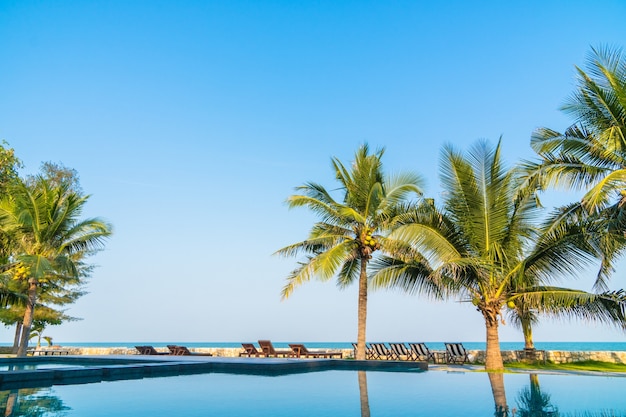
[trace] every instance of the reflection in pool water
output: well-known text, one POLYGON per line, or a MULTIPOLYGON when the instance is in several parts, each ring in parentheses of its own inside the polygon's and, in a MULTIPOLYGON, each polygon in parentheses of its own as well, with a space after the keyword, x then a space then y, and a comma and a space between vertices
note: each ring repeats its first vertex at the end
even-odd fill
POLYGON ((546 392, 542 392, 539 382, 539 376, 536 374, 529 374, 530 384, 520 390, 517 396, 517 408, 515 408, 511 411, 518 417, 543 417, 558 416, 558 408, 552 403, 550 394, 546 392))
POLYGON ((342 416, 368 417, 401 416, 508 416, 513 417, 626 416, 626 378, 591 376, 507 374, 489 375, 481 372, 455 373, 432 371, 423 373, 343 371, 322 372, 271 377, 223 374, 205 374, 60 386, 41 389, 26 389, 0 392, 2 415, 7 416, 183 416, 342 416))
POLYGON ((10 371, 31 370, 54 369, 84 367, 83 365, 68 363, 36 363, 32 364, 16 364, 14 365, 10 364, 0 365, 0 371, 10 371))

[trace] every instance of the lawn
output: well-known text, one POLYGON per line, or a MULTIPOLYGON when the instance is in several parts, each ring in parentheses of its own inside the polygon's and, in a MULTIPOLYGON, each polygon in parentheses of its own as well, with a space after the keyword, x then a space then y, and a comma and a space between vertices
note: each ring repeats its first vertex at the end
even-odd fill
POLYGON ((564 363, 558 364, 550 362, 544 363, 532 363, 514 362, 505 364, 505 368, 513 370, 516 369, 535 370, 574 371, 616 372, 622 372, 626 373, 626 364, 608 362, 592 361, 580 361, 582 362, 564 363))

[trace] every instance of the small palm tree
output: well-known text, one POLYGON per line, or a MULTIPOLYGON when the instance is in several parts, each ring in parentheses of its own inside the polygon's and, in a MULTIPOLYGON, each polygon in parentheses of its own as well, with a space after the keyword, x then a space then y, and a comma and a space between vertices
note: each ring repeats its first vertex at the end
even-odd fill
MULTIPOLYGON (((538 210, 531 192, 522 192, 523 179, 518 170, 504 168, 500 158, 500 143, 492 150, 485 142, 481 142, 465 157, 450 147, 445 147, 441 173, 446 197, 441 211, 434 205, 425 205, 403 218, 403 225, 396 228, 388 238, 394 257, 380 257, 375 263, 374 285, 400 287, 411 292, 422 292, 428 283, 433 283, 449 296, 458 296, 472 303, 484 318, 486 329, 486 370, 503 370, 503 363, 499 345, 498 327, 506 304, 517 302, 523 306, 549 312, 559 310, 575 311, 578 304, 594 302, 602 296, 581 291, 546 287, 545 283, 560 275, 577 272, 597 255, 596 248, 585 240, 586 232, 573 221, 558 221, 543 228, 537 225, 538 210)), ((618 297, 613 313, 623 320, 624 300, 618 297)))
POLYGON ((33 319, 33 314, 41 287, 62 287, 66 284, 75 285, 85 271, 84 258, 103 246, 104 241, 111 233, 111 226, 98 219, 78 220, 88 197, 78 195, 63 184, 52 187, 45 178, 40 177, 31 185, 17 184, 11 194, 0 201, 0 227, 15 239, 14 253, 11 257, 14 279, 25 283, 27 298, 21 337, 17 355, 25 356, 33 319))
POLYGON ((344 287, 358 280, 358 314, 357 359, 365 359, 365 353, 368 280, 367 267, 375 251, 385 250, 386 236, 403 210, 402 204, 412 196, 418 197, 421 193, 421 179, 417 175, 409 173, 387 178, 383 173, 381 160, 384 151, 380 150, 370 155, 368 145, 363 145, 356 153, 351 169, 346 168, 336 157, 331 160, 340 188, 340 200, 336 200, 323 186, 315 183, 308 183, 297 188, 300 194, 292 195, 287 201, 289 208, 306 206, 322 219, 312 227, 308 239, 285 247, 277 251, 278 255, 291 256, 305 254, 306 258, 288 277, 282 292, 283 299, 289 297, 295 288, 314 277, 327 281, 336 275, 340 287, 344 287))
POLYGON ((567 276, 576 277, 578 272, 577 267, 594 264, 603 257, 603 236, 601 232, 604 227, 602 223, 584 214, 579 204, 575 203, 556 209, 537 230, 537 237, 523 259, 524 280, 516 280, 507 304, 510 322, 521 328, 525 343, 525 349, 534 349, 532 328, 539 320, 540 315, 600 322, 624 328, 623 291, 606 291, 596 294, 590 294, 584 291, 553 286, 557 278, 567 276), (562 256, 566 258, 576 256, 578 263, 568 266, 567 262, 558 266, 558 270, 553 270, 551 265, 555 263, 554 259, 562 256))

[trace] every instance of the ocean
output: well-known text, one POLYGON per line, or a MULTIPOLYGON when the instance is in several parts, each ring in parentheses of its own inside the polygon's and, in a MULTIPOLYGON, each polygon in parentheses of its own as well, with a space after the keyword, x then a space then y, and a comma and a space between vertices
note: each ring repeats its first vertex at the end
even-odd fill
MULTIPOLYGON (((155 347, 164 347, 169 344, 183 345, 188 347, 195 348, 205 347, 212 348, 237 348, 241 347, 241 343, 237 342, 191 342, 175 341, 159 342, 142 341, 138 342, 56 342, 54 343, 61 346, 76 347, 126 347, 130 348, 140 345, 151 345, 155 347)), ((626 351, 626 342, 535 342, 536 349, 554 351, 626 351)), ((314 348, 341 349, 352 349, 351 342, 303 342, 307 347, 314 348)), ((501 350, 522 350, 524 346, 523 342, 500 342, 501 350)), ((471 350, 485 350, 485 342, 462 342, 466 349, 471 350)), ((445 350, 444 342, 425 342, 430 349, 435 350, 445 350)), ((294 342, 273 342, 274 346, 281 348, 288 348, 288 343, 294 342)), ((449 342, 459 342, 454 339, 449 342)), ((245 341, 256 343, 257 341, 245 341)), ((4 346, 10 345, 4 342, 4 346)))

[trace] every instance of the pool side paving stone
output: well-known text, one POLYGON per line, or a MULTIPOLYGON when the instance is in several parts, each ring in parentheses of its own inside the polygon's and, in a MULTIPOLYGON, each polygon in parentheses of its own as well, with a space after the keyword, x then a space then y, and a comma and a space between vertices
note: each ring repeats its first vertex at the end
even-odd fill
POLYGON ((398 372, 422 372, 428 370, 428 364, 424 362, 366 361, 335 359, 256 358, 239 358, 179 356, 146 356, 138 355, 131 357, 127 355, 91 356, 50 356, 19 358, 0 358, 0 366, 32 366, 52 364, 57 367, 48 369, 31 369, 0 371, 0 390, 92 383, 108 381, 208 373, 222 373, 276 376, 300 373, 334 370, 356 370, 398 372))

